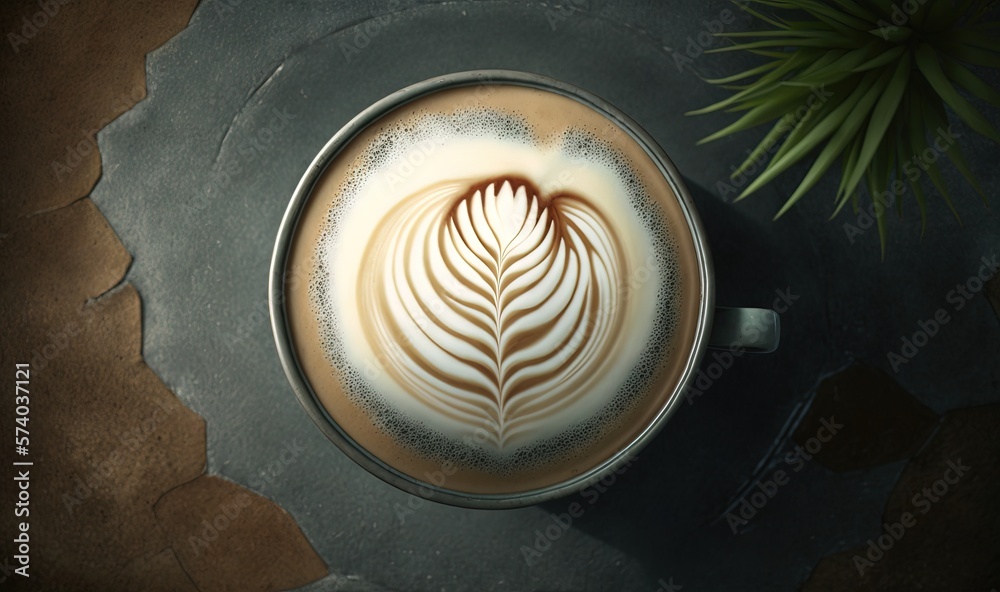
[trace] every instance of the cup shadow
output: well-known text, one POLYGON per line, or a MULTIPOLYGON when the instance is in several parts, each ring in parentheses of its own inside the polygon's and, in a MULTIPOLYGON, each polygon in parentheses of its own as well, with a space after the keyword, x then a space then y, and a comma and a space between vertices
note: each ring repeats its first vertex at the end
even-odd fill
MULTIPOLYGON (((725 203, 705 189, 686 181, 704 224, 715 265, 717 305, 770 308, 777 303, 782 311, 782 344, 774 354, 761 355, 745 354, 725 362, 708 351, 700 369, 711 378, 709 386, 688 400, 628 467, 574 496, 541 504, 546 513, 565 514, 570 504, 579 502, 585 511, 572 525, 636 558, 652 574, 680 573, 672 566, 684 566, 696 573, 712 567, 719 553, 734 553, 727 528, 709 528, 724 512, 728 500, 772 446, 796 402, 802 400, 823 361, 824 346, 801 350, 795 347, 822 324, 821 289, 809 267, 816 263, 807 253, 800 257, 781 257, 774 232, 767 232, 770 220, 749 214, 746 208, 725 203), (795 297, 791 305, 782 303, 780 292, 795 297)), ((754 565, 755 552, 744 548, 734 562, 754 565)), ((803 246, 810 240, 803 230, 790 239, 803 246)))

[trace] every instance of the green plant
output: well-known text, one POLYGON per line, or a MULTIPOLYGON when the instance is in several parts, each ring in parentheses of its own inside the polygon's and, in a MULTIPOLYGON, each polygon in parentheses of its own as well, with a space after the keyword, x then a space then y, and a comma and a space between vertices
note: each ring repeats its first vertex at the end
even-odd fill
MULTIPOLYGON (((709 51, 718 52, 745 50, 770 59, 750 70, 708 82, 736 91, 726 99, 688 115, 720 111, 745 112, 736 122, 698 142, 702 143, 778 119, 771 130, 732 176, 738 176, 777 146, 777 150, 760 175, 736 198, 743 199, 816 150, 818 154, 797 188, 777 214, 775 220, 797 203, 839 158, 842 170, 832 218, 850 201, 857 212, 862 180, 873 202, 883 257, 885 252, 887 208, 893 195, 900 215, 905 177, 917 202, 924 230, 927 216, 920 171, 914 176, 913 160, 933 145, 927 136, 948 126, 946 104, 973 130, 999 143, 1000 133, 955 87, 1000 107, 1000 94, 967 68, 967 64, 1000 69, 1000 22, 983 22, 986 4, 972 0, 889 0, 752 0, 753 4, 774 8, 782 15, 766 15, 739 1, 736 5, 774 28, 767 30, 717 34, 731 39, 746 38, 750 40, 709 51), (818 88, 831 97, 816 106, 808 99, 818 88), (806 101, 812 106, 799 115, 806 101)), ((957 144, 943 151, 986 203, 986 198, 968 166, 957 144)), ((960 222, 935 159, 925 172, 960 222)))

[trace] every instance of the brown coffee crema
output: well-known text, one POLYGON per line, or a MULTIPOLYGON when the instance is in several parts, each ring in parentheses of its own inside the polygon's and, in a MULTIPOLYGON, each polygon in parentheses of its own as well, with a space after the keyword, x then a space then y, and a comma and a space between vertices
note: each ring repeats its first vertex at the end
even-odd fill
POLYGON ((580 102, 551 92, 512 85, 495 84, 443 90, 399 107, 362 131, 337 155, 316 185, 300 217, 286 266, 291 274, 308 280, 287 285, 286 308, 296 357, 310 385, 329 414, 356 443, 393 468, 422 481, 445 474, 444 489, 478 494, 523 492, 561 482, 601 464, 635 439, 665 407, 689 358, 703 297, 695 248, 684 214, 667 180, 639 144, 613 122, 580 102))

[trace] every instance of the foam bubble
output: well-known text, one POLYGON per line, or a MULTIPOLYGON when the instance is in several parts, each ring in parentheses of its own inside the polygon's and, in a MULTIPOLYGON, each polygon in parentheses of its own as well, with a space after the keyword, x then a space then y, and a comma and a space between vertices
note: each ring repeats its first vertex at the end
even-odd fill
POLYGON ((551 136, 540 135, 524 115, 487 108, 467 108, 448 113, 416 108, 407 116, 384 125, 351 165, 340 182, 315 249, 317 267, 309 282, 309 302, 319 327, 323 349, 349 397, 369 414, 373 424, 405 447, 427 458, 502 476, 550 463, 570 461, 609 431, 615 431, 657 383, 679 322, 681 280, 675 239, 669 234, 661 204, 651 196, 631 161, 600 136, 584 128, 570 128, 551 136), (607 371, 574 413, 564 414, 559 422, 548 423, 514 445, 498 447, 491 437, 493 426, 449 421, 418 403, 386 369, 397 356, 388 341, 374 345, 360 332, 356 284, 361 266, 374 263, 358 256, 378 222, 407 198, 426 187, 446 181, 470 188, 486 179, 511 177, 529 180, 544 195, 566 192, 592 196, 625 238, 626 264, 617 289, 633 310, 629 322, 630 339, 618 343, 607 371))

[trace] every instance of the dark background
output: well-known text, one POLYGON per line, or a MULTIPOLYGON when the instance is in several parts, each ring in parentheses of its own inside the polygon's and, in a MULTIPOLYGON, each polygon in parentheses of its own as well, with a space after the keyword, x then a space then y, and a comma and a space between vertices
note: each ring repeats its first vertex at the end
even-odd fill
MULTIPOLYGON (((952 291, 991 276, 981 260, 1000 257, 1000 222, 951 168, 944 167, 963 225, 933 196, 926 235, 909 194, 902 219, 892 216, 886 260, 881 261, 874 227, 852 238, 843 225, 866 223, 848 210, 829 223, 835 180, 829 176, 780 221, 770 221, 805 170, 800 166, 740 204, 720 184, 764 132, 757 130, 698 147, 694 143, 731 120, 729 115, 686 117, 682 113, 726 96, 700 79, 732 73, 755 62, 739 54, 701 55, 700 50, 725 44, 705 32, 757 26, 731 4, 720 2, 228 2, 213 0, 200 4, 181 33, 192 7, 110 3, 60 6, 24 45, 3 47, 4 192, 2 221, 4 368, 30 357, 36 369, 32 413, 38 511, 33 517, 32 583, 51 589, 288 589, 308 584, 308 590, 849 590, 990 590, 1000 584, 1000 491, 998 279, 965 299, 952 291), (718 304, 782 308, 783 347, 774 355, 740 357, 720 373, 709 355, 701 368, 718 378, 679 412, 632 466, 604 490, 513 512, 472 511, 419 502, 365 473, 326 441, 295 402, 275 356, 266 314, 266 269, 278 223, 300 174, 330 136, 361 109, 401 87, 437 75, 479 67, 533 71, 580 86, 610 101, 638 121, 664 148, 685 177, 707 229, 716 265, 718 304), (905 364, 890 360, 942 308, 949 318, 905 364), (539 537, 574 502, 585 512, 551 541, 539 537), (844 426, 826 442, 813 441, 825 422, 844 426), (867 548, 889 529, 881 556, 867 548), (787 456, 798 446, 810 446, 815 455, 787 456), (274 110, 291 115, 276 127, 274 110)), ((955 122, 963 150, 988 196, 998 194, 997 146, 955 122)), ((26 1, 5 7, 2 32, 19 31, 42 7, 26 1)), ((3 541, 13 528, 4 468, 3 541)), ((997 125, 997 110, 973 101, 997 125)), ((5 583, 32 588, 4 570, 5 583)), ((0 426, 4 442, 13 422, 0 426)))

